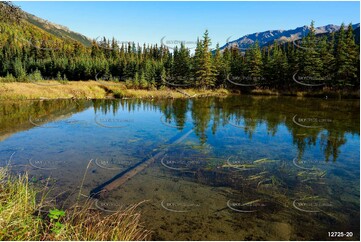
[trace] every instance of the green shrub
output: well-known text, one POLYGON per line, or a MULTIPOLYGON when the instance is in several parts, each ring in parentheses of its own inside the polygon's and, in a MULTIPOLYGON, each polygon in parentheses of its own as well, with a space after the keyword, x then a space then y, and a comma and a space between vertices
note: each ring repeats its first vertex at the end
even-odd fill
POLYGON ((6 73, 8 74, 4 77, 0 77, 0 82, 6 83, 7 82, 15 82, 17 81, 15 77, 10 73, 6 73))
POLYGON ((26 79, 31 82, 42 81, 43 79, 41 72, 37 69, 35 71, 28 75, 27 74, 27 78, 26 79))

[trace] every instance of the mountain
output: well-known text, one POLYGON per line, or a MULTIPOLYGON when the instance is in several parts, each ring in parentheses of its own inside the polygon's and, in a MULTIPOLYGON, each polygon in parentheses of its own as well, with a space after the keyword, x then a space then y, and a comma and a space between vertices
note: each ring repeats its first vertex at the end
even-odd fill
POLYGON ((30 23, 49 33, 58 37, 62 39, 73 40, 78 41, 86 46, 91 46, 92 40, 89 38, 79 33, 70 30, 66 27, 61 25, 55 24, 31 14, 24 12, 24 19, 30 23))
POLYGON ((55 38, 64 41, 68 42, 72 42, 76 41, 81 43, 86 46, 91 46, 92 40, 85 36, 79 33, 70 30, 66 27, 56 24, 50 22, 33 15, 22 10, 17 6, 10 2, 0 2, 0 24, 4 25, 3 28, 7 27, 11 27, 12 31, 17 34, 21 38, 28 37, 30 31, 34 35, 41 36, 50 35, 46 37, 55 38), (37 34, 33 33, 35 32, 40 32, 37 34))
MULTIPOLYGON (((231 41, 229 41, 219 49, 223 50, 226 48, 236 47, 242 50, 245 50, 255 43, 257 40, 261 47, 271 44, 275 41, 282 42, 280 43, 288 42, 300 39, 304 37, 308 34, 309 30, 309 26, 299 27, 294 29, 288 30, 272 30, 250 34, 244 36, 238 39, 231 41)), ((338 31, 340 28, 340 26, 331 24, 315 28, 316 35, 322 34, 326 34, 338 31)), ((352 25, 357 37, 357 28, 359 37, 359 33, 360 23, 352 25)))

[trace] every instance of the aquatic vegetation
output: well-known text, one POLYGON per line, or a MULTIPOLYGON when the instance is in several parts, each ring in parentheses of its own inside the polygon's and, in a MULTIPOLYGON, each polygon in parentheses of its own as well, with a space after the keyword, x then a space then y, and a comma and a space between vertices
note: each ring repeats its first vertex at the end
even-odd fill
POLYGON ((245 169, 249 169, 258 167, 256 165, 246 164, 232 164, 226 163, 228 164, 224 164, 223 163, 222 168, 233 168, 242 170, 245 169))
POLYGON ((256 168, 261 168, 262 166, 262 164, 269 163, 273 163, 279 161, 277 160, 273 160, 266 158, 262 158, 249 163, 233 163, 235 164, 230 163, 229 159, 228 158, 224 165, 223 163, 221 166, 223 168, 232 168, 240 170, 248 170, 256 168))
POLYGON ((142 138, 137 138, 133 139, 129 139, 128 142, 129 143, 134 143, 138 142, 142 140, 142 138))
POLYGON ((194 150, 204 154, 209 154, 212 150, 212 146, 206 143, 202 144, 199 144, 195 142, 190 141, 186 141, 185 144, 184 150, 190 149, 188 150, 194 150))
POLYGON ((261 175, 253 175, 251 176, 250 176, 246 179, 249 180, 257 180, 260 179, 265 177, 261 175))
POLYGON ((267 160, 267 158, 264 158, 260 159, 253 161, 253 163, 258 163, 263 162, 267 160))
POLYGON ((297 173, 297 178, 298 176, 301 180, 301 182, 304 182, 312 180, 320 180, 326 177, 327 171, 325 170, 321 170, 316 168, 311 171, 301 171, 297 173))
POLYGON ((258 199, 248 202, 242 204, 241 206, 247 206, 252 205, 252 204, 261 202, 261 199, 258 199))
POLYGON ((260 163, 258 164, 267 163, 271 163, 279 161, 277 160, 273 160, 266 158, 262 158, 264 159, 261 159, 253 161, 253 163, 260 163))

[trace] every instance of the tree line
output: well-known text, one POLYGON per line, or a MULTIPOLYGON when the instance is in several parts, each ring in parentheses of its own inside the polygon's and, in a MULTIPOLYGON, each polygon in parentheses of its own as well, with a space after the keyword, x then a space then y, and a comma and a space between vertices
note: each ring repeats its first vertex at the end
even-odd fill
POLYGON ((285 43, 277 42, 262 47, 256 42, 246 50, 230 44, 221 50, 218 44, 215 50, 210 50, 211 40, 206 30, 201 39, 197 39, 197 45, 193 54, 183 43, 172 50, 164 45, 141 45, 133 43, 119 43, 114 39, 93 40, 92 45, 88 47, 78 42, 69 40, 63 40, 46 33, 29 24, 21 23, 24 27, 15 28, 12 20, 0 19, 0 76, 2 81, 33 81, 47 79, 62 80, 96 80, 120 81, 125 82, 129 88, 152 89, 166 87, 190 87, 202 89, 225 88, 233 89, 246 88, 265 88, 281 90, 289 90, 314 87, 359 90, 359 44, 355 42, 354 32, 351 23, 346 29, 344 23, 338 32, 320 36, 315 33, 314 23, 312 21, 308 35, 299 40, 290 41, 285 43))

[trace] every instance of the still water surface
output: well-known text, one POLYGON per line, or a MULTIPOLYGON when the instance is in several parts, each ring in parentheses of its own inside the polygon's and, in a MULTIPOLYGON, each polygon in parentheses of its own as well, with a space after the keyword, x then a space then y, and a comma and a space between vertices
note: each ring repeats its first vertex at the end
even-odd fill
POLYGON ((234 96, 226 98, 203 98, 188 100, 68 100, 0 102, 0 165, 4 166, 10 161, 12 172, 29 171, 33 182, 40 185, 51 176, 52 195, 59 207, 71 206, 85 173, 85 181, 81 192, 85 197, 118 174, 137 164, 161 152, 160 156, 145 169, 120 186, 115 188, 96 200, 96 207, 106 213, 110 213, 118 208, 141 202, 138 208, 146 227, 153 231, 153 240, 329 240, 328 231, 353 232, 353 238, 334 238, 338 240, 359 240, 360 194, 359 180, 360 160, 359 100, 344 100, 301 99, 290 97, 265 97, 234 96), (178 137, 184 137, 180 143, 172 144, 178 137), (90 160, 90 168, 85 170, 90 160))

